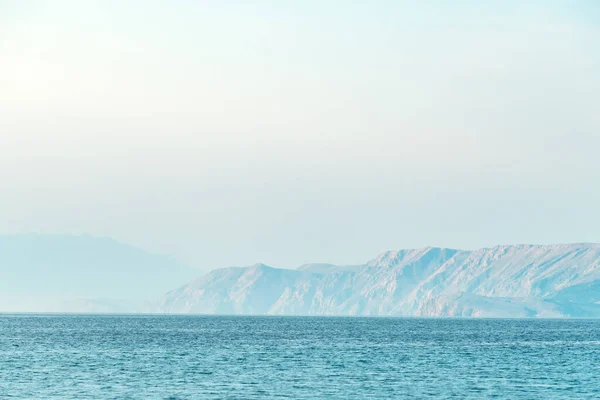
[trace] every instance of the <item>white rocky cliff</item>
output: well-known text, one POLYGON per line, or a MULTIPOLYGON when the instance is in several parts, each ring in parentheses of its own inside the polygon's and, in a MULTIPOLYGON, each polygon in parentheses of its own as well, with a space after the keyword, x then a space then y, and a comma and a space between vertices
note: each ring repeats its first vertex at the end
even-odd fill
POLYGON ((157 311, 168 313, 309 315, 355 315, 513 317, 600 317, 600 244, 570 244, 543 246, 527 245, 501 246, 473 251, 432 248, 386 252, 365 264, 354 266, 337 266, 326 264, 309 264, 294 270, 278 269, 259 264, 244 268, 228 268, 215 270, 184 286, 170 292, 160 301, 157 311))

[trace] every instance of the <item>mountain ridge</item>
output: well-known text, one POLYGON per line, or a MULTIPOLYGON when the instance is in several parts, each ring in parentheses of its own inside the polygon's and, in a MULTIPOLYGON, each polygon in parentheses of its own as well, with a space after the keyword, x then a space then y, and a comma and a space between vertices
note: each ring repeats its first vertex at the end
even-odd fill
POLYGON ((386 251, 366 263, 355 266, 338 266, 331 264, 307 264, 295 269, 279 269, 260 264, 236 269, 235 277, 230 274, 227 281, 210 280, 211 274, 222 274, 214 270, 189 284, 169 292, 159 302, 158 308, 163 312, 212 314, 219 313, 245 314, 310 315, 476 316, 555 317, 600 316, 600 243, 573 243, 550 245, 502 245, 473 250, 464 250, 435 247, 386 251))
POLYGON ((178 262, 173 257, 151 253, 108 237, 98 237, 90 235, 75 235, 18 234, 14 235, 0 235, 0 312, 142 312, 151 310, 152 301, 174 286, 194 277, 197 271, 178 262))

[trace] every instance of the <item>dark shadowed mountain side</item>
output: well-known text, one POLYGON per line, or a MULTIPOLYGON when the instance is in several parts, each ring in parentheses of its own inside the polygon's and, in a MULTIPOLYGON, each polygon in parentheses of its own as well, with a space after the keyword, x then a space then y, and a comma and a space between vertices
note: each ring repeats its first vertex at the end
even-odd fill
POLYGON ((338 267, 328 264, 309 264, 294 270, 278 269, 259 264, 244 268, 228 268, 215 270, 167 294, 159 303, 157 311, 170 313, 231 314, 428 316, 509 317, 600 317, 600 244, 569 244, 544 246, 528 245, 501 246, 473 251, 432 248, 386 252, 364 265, 338 267))
POLYGON ((169 289, 197 276, 198 271, 181 264, 169 257, 151 254, 111 239, 88 236, 50 235, 31 235, 0 236, 0 312, 128 312, 151 311, 149 301, 154 300, 169 289))

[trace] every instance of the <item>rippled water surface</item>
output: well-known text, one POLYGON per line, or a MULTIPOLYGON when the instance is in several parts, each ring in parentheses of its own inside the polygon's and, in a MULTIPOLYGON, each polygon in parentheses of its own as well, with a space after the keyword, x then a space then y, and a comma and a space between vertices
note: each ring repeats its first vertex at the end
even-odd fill
POLYGON ((492 320, 446 319, 265 317, 0 315, 0 398, 57 399, 252 399, 265 398, 313 399, 462 398, 571 399, 600 398, 600 320, 492 320))

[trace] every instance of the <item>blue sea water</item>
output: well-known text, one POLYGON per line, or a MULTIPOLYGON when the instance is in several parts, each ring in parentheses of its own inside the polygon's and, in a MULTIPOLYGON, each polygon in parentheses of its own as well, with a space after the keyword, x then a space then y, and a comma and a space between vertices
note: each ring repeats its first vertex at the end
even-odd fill
POLYGON ((360 318, 177 316, 4 315, 0 315, 0 399, 360 399, 427 398, 583 399, 600 398, 600 320, 495 320, 473 319, 360 318))

